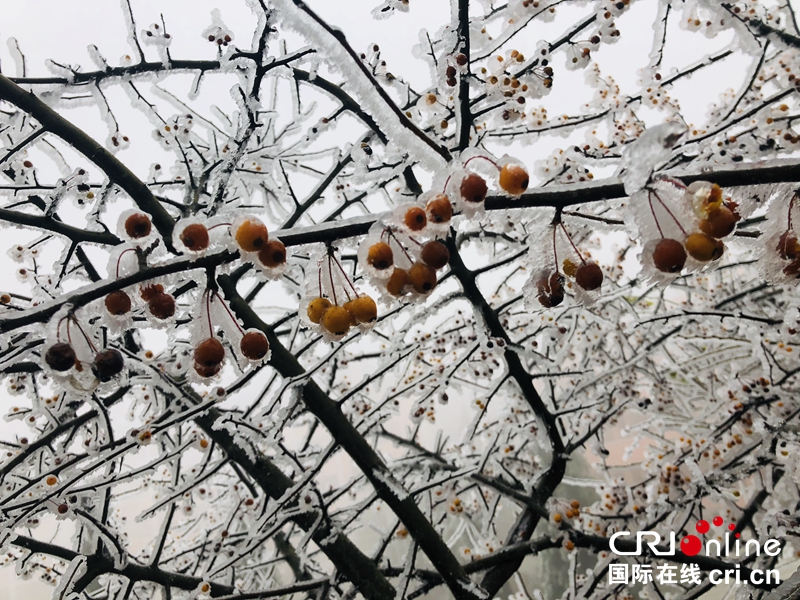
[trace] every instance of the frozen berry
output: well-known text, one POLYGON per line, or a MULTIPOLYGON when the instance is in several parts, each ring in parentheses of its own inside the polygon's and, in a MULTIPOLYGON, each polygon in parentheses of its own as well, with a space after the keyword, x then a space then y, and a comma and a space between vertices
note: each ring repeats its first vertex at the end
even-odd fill
POLYGON ((685 251, 694 259, 701 262, 706 262, 720 258, 724 250, 724 246, 721 241, 714 238, 705 233, 697 232, 688 235, 685 242, 685 251))
POLYGON ((148 302, 154 297, 160 294, 164 294, 164 289, 163 285, 159 284, 151 284, 140 287, 140 296, 144 301, 148 302))
POLYGON ((660 271, 668 273, 676 273, 681 271, 685 264, 686 258, 686 253, 682 244, 676 240, 667 238, 663 238, 656 245, 652 255, 654 266, 660 271))
POLYGON ((124 225, 125 231, 129 237, 136 239, 145 237, 151 233, 151 221, 148 215, 141 213, 135 213, 126 218, 124 225))
POLYGON ((480 203, 484 202, 488 191, 487 185, 485 181, 479 174, 472 173, 463 179, 460 188, 460 192, 464 201, 472 203, 480 203))
POLYGON ((268 241, 268 231, 266 226, 258 219, 254 217, 249 217, 240 224, 237 229, 235 235, 236 244, 244 251, 249 252, 258 252, 268 241))
POLYGON ((356 323, 360 324, 373 323, 377 318, 377 306, 374 300, 368 294, 354 299, 344 304, 344 308, 349 312, 352 318, 356 323))
POLYGON ((435 269, 440 269, 447 265, 450 257, 448 248, 441 242, 437 240, 433 240, 427 242, 422 245, 420 257, 425 264, 435 269))
POLYGON ((188 250, 198 252, 206 249, 209 245, 209 236, 208 229, 203 225, 199 223, 193 223, 184 228, 179 237, 181 241, 188 250))
POLYGON ((117 290, 110 293, 106 296, 104 301, 106 309, 111 315, 115 315, 117 316, 126 314, 131 311, 132 304, 131 300, 127 293, 121 290, 117 290))
POLYGON ((275 268, 283 265, 286 261, 286 249, 284 244, 280 240, 274 239, 268 241, 259 252, 258 257, 261 264, 269 268, 275 268))
POLYGON ((266 356, 269 350, 269 343, 266 336, 261 331, 248 331, 243 336, 240 342, 240 350, 245 357, 251 360, 260 360, 266 356))
POLYGON ((800 256, 800 244, 795 234, 790 231, 785 231, 780 237, 776 249, 780 257, 784 259, 794 259, 800 256))
POLYGON ((307 308, 307 316, 312 323, 319 324, 321 321, 326 310, 331 307, 331 303, 327 298, 317 297, 310 301, 307 308))
POLYGON ((331 333, 338 336, 346 334, 351 325, 351 315, 343 306, 331 306, 324 312, 322 319, 322 327, 331 333))
POLYGON ((445 223, 451 220, 453 213, 451 202, 447 196, 443 194, 439 194, 428 201, 426 207, 427 216, 430 221, 434 223, 445 223))
POLYGON ((174 297, 169 294, 163 293, 159 293, 149 299, 148 304, 149 312, 158 319, 163 320, 170 318, 175 314, 176 305, 174 297))
POLYGON ((701 231, 715 238, 721 238, 726 236, 732 232, 739 219, 739 215, 727 207, 723 205, 716 209, 709 211, 707 218, 701 221, 699 226, 701 231))
POLYGON ((784 267, 783 271, 784 275, 797 277, 800 273, 800 258, 794 258, 789 264, 784 267))
POLYGON ((386 289, 388 293, 396 297, 403 295, 406 291, 406 288, 409 283, 408 273, 405 269, 399 268, 394 268, 391 275, 386 282, 386 289))
POLYGON ((60 372, 67 371, 75 365, 77 360, 75 352, 70 344, 64 342, 60 342, 51 346, 45 353, 45 361, 48 366, 54 370, 60 372))
POLYGON ((422 208, 414 206, 409 208, 405 213, 404 218, 404 223, 409 230, 413 231, 421 231, 427 224, 427 217, 425 212, 422 208))
POLYGON ((367 263, 378 270, 383 270, 387 269, 393 265, 393 252, 389 244, 383 242, 379 242, 369 247, 367 258, 367 263))
POLYGON ((529 176, 527 172, 522 166, 514 164, 506 164, 501 168, 499 178, 499 184, 502 189, 511 195, 518 196, 524 193, 527 189, 529 182, 529 176))
POLYGON ((193 354, 195 370, 202 376, 207 377, 218 373, 224 360, 225 354, 224 348, 222 344, 218 339, 212 337, 202 340, 196 347, 193 354))
POLYGON ((604 278, 602 270, 596 263, 590 262, 579 265, 575 272, 575 280, 578 285, 585 290, 595 290, 600 288, 604 278))
POLYGON ((435 270, 431 267, 421 262, 416 262, 408 269, 408 279, 415 291, 421 294, 427 294, 436 287, 437 279, 435 270))
POLYGON ((540 278, 537 283, 537 298, 541 305, 547 308, 555 307, 563 301, 564 297, 564 292, 562 276, 557 272, 553 272, 540 278))
POLYGON ((121 373, 124 367, 124 360, 122 355, 118 350, 111 348, 105 348, 97 353, 94 358, 92 365, 92 370, 96 378, 102 382, 106 382, 110 380, 121 373))

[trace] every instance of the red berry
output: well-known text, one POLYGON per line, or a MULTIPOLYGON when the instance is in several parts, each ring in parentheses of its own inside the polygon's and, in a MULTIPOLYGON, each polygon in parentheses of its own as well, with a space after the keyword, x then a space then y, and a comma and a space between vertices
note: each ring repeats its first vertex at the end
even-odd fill
POLYGON ((174 297, 169 294, 160 293, 150 298, 148 302, 148 308, 150 313, 155 317, 161 320, 167 319, 171 317, 175 314, 176 303, 174 297))
POLYGON ((124 224, 125 231, 129 237, 136 239, 145 237, 151 233, 151 221, 148 215, 141 213, 134 213, 127 218, 124 224))
POLYGON ((595 263, 591 262, 589 263, 585 263, 578 267, 575 274, 576 283, 585 290, 595 290, 601 287, 603 280, 603 273, 600 267, 595 263))
POLYGON ((194 367, 197 373, 205 377, 209 377, 218 373, 224 360, 225 354, 224 348, 221 342, 217 339, 212 337, 201 341, 196 347, 193 354, 194 362, 194 367))
POLYGON ((453 213, 452 205, 448 197, 443 194, 439 194, 428 201, 426 207, 427 216, 430 221, 434 223, 445 223, 451 220, 453 213))
POLYGON ((209 244, 209 233, 207 228, 203 225, 199 223, 193 223, 184 228, 179 237, 181 241, 187 249, 197 252, 208 248, 209 244))
POLYGON ((269 343, 266 336, 261 331, 248 331, 243 336, 240 343, 240 350, 245 357, 251 360, 261 360, 269 352, 269 343))
POLYGON ((426 242, 422 245, 420 257, 425 264, 435 269, 440 269, 448 264, 450 256, 447 246, 438 240, 434 240, 426 242))
POLYGON ((132 304, 131 300, 127 293, 121 290, 117 290, 110 293, 104 299, 106 310, 111 314, 117 316, 126 314, 131 311, 132 304))
POLYGON ((259 252, 258 256, 260 263, 269 268, 275 268, 283 265, 286 261, 286 249, 284 244, 280 240, 272 239, 274 240, 269 240, 259 252))
POLYGON ((143 300, 147 302, 157 295, 164 293, 164 289, 163 285, 159 284, 151 284, 140 287, 140 295, 143 300))
POLYGON ((668 273, 676 273, 681 271, 684 267, 687 255, 682 244, 676 240, 667 238, 663 238, 657 244, 653 252, 653 263, 658 270, 668 273))
POLYGON ((122 355, 118 350, 111 348, 106 348, 96 353, 92 366, 92 370, 96 377, 102 382, 107 382, 122 372, 124 365, 124 360, 122 355))
POLYGON ((460 188, 461 197, 467 202, 474 203, 481 203, 485 201, 486 196, 488 189, 486 182, 481 176, 471 172, 462 182, 460 188))
POLYGON ((537 298, 541 305, 547 308, 555 307, 563 301, 564 297, 563 280, 561 275, 557 272, 552 272, 551 274, 542 276, 537 283, 537 298))
POLYGON ((404 224, 412 231, 421 231, 427 224, 427 217, 425 212, 422 208, 414 206, 416 207, 410 207, 406 212, 404 216, 404 224))

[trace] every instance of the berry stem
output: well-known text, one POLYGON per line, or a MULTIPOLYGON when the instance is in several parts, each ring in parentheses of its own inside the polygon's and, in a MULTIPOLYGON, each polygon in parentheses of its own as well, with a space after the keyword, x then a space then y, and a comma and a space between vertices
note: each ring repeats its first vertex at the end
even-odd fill
MULTIPOLYGON (((332 258, 336 264, 342 276, 347 284, 352 290, 356 297, 359 295, 357 291, 344 270, 337 258, 334 255, 332 258)), ((347 289, 347 286, 342 286, 349 300, 351 300, 350 295, 347 289)))
POLYGON ((214 298, 220 302, 228 315, 239 331, 240 333, 244 334, 244 330, 241 326, 238 321, 233 314, 230 309, 221 297, 217 291, 213 291, 214 298))
POLYGON ((412 263, 415 262, 405 247, 395 235, 392 230, 387 228, 388 234, 391 240, 395 241, 395 242, 400 248, 403 252, 408 260, 412 263))
MULTIPOLYGON (((686 232, 678 220, 672 212, 658 194, 659 193, 652 191, 653 194, 673 220, 674 220, 678 227, 680 229, 684 236, 686 236, 686 232)), ((651 208, 652 210, 652 203, 651 208)))
POLYGON ((333 277, 333 273, 331 265, 331 252, 329 248, 328 257, 328 272, 330 283, 332 296, 333 296, 334 305, 338 306, 338 302, 336 296, 336 292, 333 277))
POLYGON ((466 167, 469 163, 470 162, 475 159, 483 159, 489 162, 499 170, 500 170, 500 168, 498 164, 493 160, 488 157, 481 155, 477 155, 479 156, 474 156, 465 161, 464 166, 466 167))
POLYGON ((553 247, 554 257, 556 273, 559 274, 559 263, 557 255, 556 240, 556 235, 557 229, 554 225, 553 228, 552 243, 553 247))
POLYGON ((447 186, 449 183, 451 179, 452 175, 448 175, 448 176, 444 184, 442 192, 444 194, 446 194, 447 186))
POLYGON ((210 312, 211 308, 211 296, 210 292, 207 288, 204 293, 205 297, 206 313, 206 317, 208 328, 208 336, 209 338, 213 337, 213 331, 210 312))
POLYGON ((227 226, 229 227, 232 226, 232 223, 219 223, 217 224, 206 228, 209 231, 218 227, 227 226))
POLYGON ((796 191, 792 196, 789 203, 788 212, 788 217, 787 230, 792 231, 792 212, 794 203, 797 198, 798 193, 796 191))
POLYGON ((665 237, 661 228, 660 224, 653 207, 651 195, 652 191, 648 190, 648 203, 650 210, 662 239, 665 237))
POLYGON ((136 249, 132 248, 129 248, 120 253, 118 257, 116 265, 115 274, 115 278, 119 278, 119 271, 121 260, 124 255, 129 252, 135 252, 136 249))
POLYGON ((586 263, 585 259, 584 259, 574 243, 570 235, 564 226, 563 222, 559 222, 559 223, 570 244, 573 248, 575 252, 580 259, 583 265, 587 264, 586 263))

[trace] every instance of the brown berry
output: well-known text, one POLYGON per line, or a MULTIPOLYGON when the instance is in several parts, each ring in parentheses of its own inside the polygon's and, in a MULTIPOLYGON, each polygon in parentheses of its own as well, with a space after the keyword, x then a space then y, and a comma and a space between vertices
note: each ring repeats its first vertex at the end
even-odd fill
POLYGON ((701 221, 699 226, 702 232, 715 238, 721 238, 730 235, 739 219, 739 215, 724 205, 716 209, 709 211, 707 218, 701 221))
POLYGON ((448 264, 450 256, 447 246, 438 240, 431 240, 422 245, 420 257, 425 264, 435 269, 440 269, 448 264))
POLYGON ((110 314, 117 316, 126 314, 131 311, 132 303, 128 294, 121 290, 117 290, 108 294, 104 299, 105 307, 110 314))
POLYGON ((488 191, 488 188, 485 180, 480 175, 472 173, 463 179, 460 188, 460 192, 464 201, 472 203, 480 203, 484 202, 488 191))
POLYGON ((377 306, 373 298, 367 295, 364 295, 345 303, 344 308, 350 313, 352 320, 359 324, 365 324, 374 322, 377 318, 377 306))
POLYGON ((436 287, 437 281, 436 273, 434 269, 426 264, 419 262, 415 262, 409 269, 407 273, 409 282, 417 293, 426 294, 430 292, 436 287))
POLYGON ((409 283, 408 272, 404 269, 395 267, 386 283, 386 289, 388 293, 396 297, 403 295, 406 291, 406 288, 409 283))
POLYGON ((240 224, 237 229, 235 235, 235 239, 238 246, 243 250, 247 252, 258 252, 268 241, 268 231, 266 226, 258 219, 254 217, 249 217, 240 224))
POLYGON ((506 164, 501 168, 499 178, 499 184, 502 189, 513 196, 518 196, 522 194, 527 190, 529 182, 529 176, 527 172, 522 166, 514 164, 506 164))
POLYGON ((121 373, 124 367, 124 360, 122 355, 118 350, 111 348, 105 348, 97 353, 94 358, 92 365, 92 370, 96 378, 102 382, 106 382, 112 379, 116 376, 121 373))
POLYGON ((558 272, 553 272, 548 275, 542 276, 537 283, 537 298, 541 305, 547 308, 555 307, 563 301, 564 297, 563 278, 558 272))
POLYGON ((414 231, 421 231, 427 224, 427 217, 425 211, 420 207, 413 206, 407 209, 404 216, 404 223, 409 230, 414 231))
POLYGON ((159 284, 151 284, 140 287, 140 296, 144 301, 148 302, 154 297, 160 294, 164 294, 164 289, 163 285, 159 284))
POLYGON ((149 216, 143 213, 135 213, 126 218, 124 225, 125 231, 129 237, 136 239, 144 237, 150 234, 152 225, 149 216))
POLYGON ((269 343, 266 336, 261 331, 248 331, 243 336, 240 342, 240 350, 245 357, 251 360, 261 360, 266 356, 269 350, 269 343))
POLYGON ((152 297, 148 302, 148 309, 151 314, 158 319, 163 320, 170 318, 175 314, 176 305, 174 297, 169 294, 161 293, 152 297))
POLYGON ((428 200, 426 207, 427 216, 430 221, 434 223, 445 223, 451 220, 453 213, 452 205, 448 197, 442 193, 428 200))
POLYGON ((193 223, 184 228, 179 237, 181 241, 187 249, 196 252, 204 250, 209 247, 209 233, 207 228, 203 225, 199 223, 193 223))
POLYGON ((54 370, 59 372, 63 372, 68 370, 76 364, 77 360, 74 350, 70 344, 63 342, 59 342, 50 347, 45 354, 45 361, 48 366, 54 370))
POLYGON ((783 271, 785 275, 797 277, 800 273, 800 258, 794 258, 789 264, 784 267, 783 271))
POLYGON ((310 301, 307 308, 307 316, 312 323, 319 324, 321 321, 326 310, 331 306, 331 302, 327 298, 317 297, 310 301))
POLYGON ((193 354, 195 371, 202 376, 209 377, 218 373, 224 360, 225 352, 223 345, 218 339, 212 337, 202 340, 196 347, 193 354))
POLYGON ((596 263, 590 262, 581 264, 575 271, 575 279, 577 284, 582 288, 589 291, 598 289, 601 287, 604 277, 601 268, 596 263))
POLYGON ((676 240, 667 238, 663 238, 657 244, 652 255, 654 266, 660 271, 668 273, 676 273, 681 271, 685 265, 686 257, 686 252, 682 244, 676 240))
POLYGON ((280 240, 274 239, 268 241, 259 252, 258 256, 260 263, 269 268, 276 268, 282 265, 286 262, 286 249, 284 244, 280 240))
POLYGON ((724 250, 724 246, 721 241, 714 238, 705 233, 697 232, 688 235, 685 242, 685 251, 694 259, 701 262, 706 262, 720 258, 724 250))
POLYGON ((780 257, 784 259, 794 259, 800 256, 800 244, 795 234, 790 231, 785 231, 780 237, 776 249, 780 257))
POLYGON ((321 324, 324 329, 337 336, 346 334, 351 325, 351 315, 343 306, 332 306, 327 309, 323 315, 321 324))
POLYGON ((387 269, 393 265, 393 252, 389 244, 383 242, 379 242, 369 247, 367 258, 367 263, 377 270, 383 270, 387 269))

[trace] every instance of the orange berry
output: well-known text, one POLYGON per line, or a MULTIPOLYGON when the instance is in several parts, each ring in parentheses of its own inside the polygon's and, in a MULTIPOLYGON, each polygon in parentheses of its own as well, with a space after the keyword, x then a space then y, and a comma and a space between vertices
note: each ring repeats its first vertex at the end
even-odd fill
POLYGON ((419 207, 415 206, 407 209, 404 216, 404 222, 407 228, 413 231, 421 231, 427 224, 427 217, 425 212, 426 211, 419 207))
POLYGON ((654 266, 660 271, 668 273, 676 273, 681 271, 685 265, 686 257, 686 253, 682 244, 676 240, 667 238, 663 238, 657 244, 653 252, 653 258, 654 266))
POLYGON ((317 297, 310 301, 307 308, 307 316, 312 323, 319 324, 321 321, 326 310, 331 307, 331 303, 327 298, 317 297))
POLYGON ((460 192, 464 201, 472 203, 481 203, 485 201, 486 196, 488 189, 486 182, 479 174, 472 173, 463 179, 460 188, 460 192))
POLYGON ((194 367, 197 373, 204 377, 209 377, 218 373, 224 360, 225 352, 223 345, 218 339, 211 337, 203 340, 196 346, 193 354, 194 362, 194 367))
POLYGON ((428 200, 426 207, 427 216, 430 221, 434 223, 445 223, 451 220, 453 213, 452 206, 448 197, 442 193, 428 200))
POLYGON ((125 231, 129 237, 136 239, 145 237, 151 233, 151 221, 148 215, 141 213, 135 213, 126 218, 124 225, 125 231))
POLYGON ((557 523, 563 522, 562 521, 563 517, 562 516, 560 513, 555 513, 553 516, 553 521, 557 523))
POLYGON ((286 262, 286 249, 284 244, 280 240, 274 239, 268 241, 259 252, 258 256, 260 263, 269 268, 274 268, 278 267, 286 262))
POLYGON ((577 265, 573 261, 568 258, 565 258, 562 264, 562 270, 565 275, 570 277, 574 276, 577 269, 577 265))
POLYGON ((426 294, 430 292, 436 287, 437 279, 435 270, 431 267, 421 262, 415 262, 410 268, 407 273, 409 281, 415 291, 422 294, 426 294))
POLYGON ((707 218, 701 221, 699 226, 701 231, 715 238, 721 238, 730 235, 739 219, 739 215, 733 211, 728 207, 723 205, 716 209, 709 211, 707 218))
POLYGON ((268 231, 266 226, 258 219, 254 217, 249 217, 240 224, 237 229, 235 235, 235 239, 238 246, 243 250, 247 252, 258 252, 268 241, 268 231))
POLYGON ((104 299, 105 306, 108 312, 113 315, 121 315, 126 314, 131 310, 132 304, 131 300, 127 293, 121 290, 117 290, 110 293, 104 299))
POLYGON ((585 290, 595 290, 601 287, 604 277, 601 268, 596 263, 591 262, 583 264, 576 269, 575 274, 576 283, 585 290))
POLYGON ((573 500, 571 503, 571 507, 574 509, 579 509, 580 507, 580 502, 577 500, 573 500))
POLYGON ((209 233, 207 228, 203 225, 199 223, 194 223, 185 227, 178 237, 187 249, 195 252, 205 250, 209 245, 209 233))
POLYGON ((105 348, 97 353, 94 358, 92 366, 92 370, 96 378, 102 382, 106 382, 112 379, 120 373, 121 373, 124 367, 124 360, 122 355, 118 350, 111 348, 105 348))
POLYGON ((394 268, 391 275, 386 283, 386 289, 388 293, 396 297, 403 295, 409 282, 408 273, 405 269, 399 268, 394 268))
POLYGON ((367 263, 378 270, 385 270, 393 265, 393 252, 389 244, 383 242, 379 242, 369 247, 367 258, 367 263))
POLYGON ((49 486, 53 486, 57 484, 58 483, 58 479, 55 475, 51 475, 46 478, 46 484, 49 486))
POLYGON ((176 305, 174 297, 169 294, 161 293, 152 297, 148 302, 148 308, 151 314, 155 317, 162 320, 168 319, 175 314, 175 309, 176 305))
POLYGON ((164 293, 164 289, 163 285, 159 284, 151 284, 140 287, 140 295, 143 300, 147 302, 157 295, 164 293))
POLYGON ((537 283, 537 298, 541 305, 547 308, 555 307, 563 301, 564 297, 564 292, 562 278, 558 272, 553 272, 548 275, 542 276, 537 283))
POLYGON ((360 324, 365 324, 374 322, 377 318, 377 306, 374 300, 369 295, 364 295, 356 298, 344 304, 344 308, 349 312, 354 322, 360 324))
POLYGON ((437 240, 433 240, 427 242, 422 245, 420 257, 425 264, 435 269, 440 269, 447 265, 450 257, 448 248, 445 244, 437 240))
POLYGON ((322 327, 331 333, 338 336, 346 334, 351 325, 351 313, 341 306, 331 306, 324 312, 322 319, 322 327))
POLYGON ((77 363, 77 358, 73 348, 70 344, 63 342, 59 342, 49 347, 45 354, 45 363, 54 370, 59 372, 63 372, 72 368, 77 363))
POLYGON ((685 243, 685 251, 696 260, 702 262, 706 262, 717 259, 722 255, 724 248, 722 242, 704 233, 696 232, 687 236, 685 243))
POLYGON ((506 164, 501 168, 499 178, 499 184, 502 189, 511 195, 518 196, 524 193, 527 189, 529 182, 529 176, 524 167, 514 164, 506 164))
POLYGON ((269 343, 266 336, 261 331, 248 331, 243 336, 240 342, 240 350, 245 357, 251 360, 260 360, 266 356, 269 350, 269 343))

